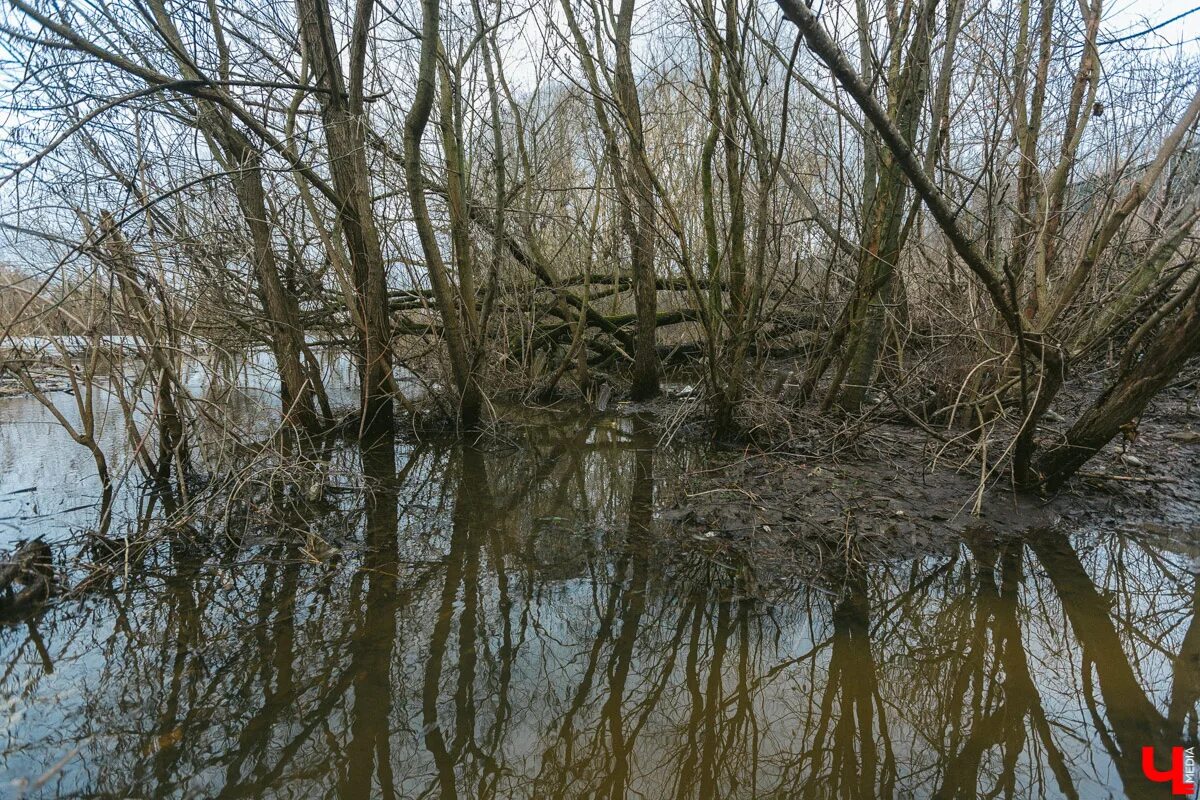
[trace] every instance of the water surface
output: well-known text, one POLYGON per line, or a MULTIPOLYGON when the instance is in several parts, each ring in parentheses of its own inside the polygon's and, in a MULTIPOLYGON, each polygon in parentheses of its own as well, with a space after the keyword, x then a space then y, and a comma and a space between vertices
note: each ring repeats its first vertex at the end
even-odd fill
MULTIPOLYGON (((511 435, 512 446, 396 443, 361 451, 341 443, 329 455, 327 496, 314 503, 281 499, 229 524, 147 552, 125 579, 123 568, 35 619, 0 628, 0 687, 6 707, 0 781, 31 796, 132 797, 408 797, 521 798, 1065 797, 1164 796, 1168 790, 1141 777, 1141 747, 1167 748, 1195 740, 1200 658, 1196 562, 1179 544, 1099 530, 970 531, 934 551, 883 561, 830 557, 802 574, 761 576, 755 563, 721 558, 674 535, 656 510, 701 454, 660 447, 637 420, 623 419, 532 428, 511 435)), ((8 453, 9 471, 26 463, 8 453)))

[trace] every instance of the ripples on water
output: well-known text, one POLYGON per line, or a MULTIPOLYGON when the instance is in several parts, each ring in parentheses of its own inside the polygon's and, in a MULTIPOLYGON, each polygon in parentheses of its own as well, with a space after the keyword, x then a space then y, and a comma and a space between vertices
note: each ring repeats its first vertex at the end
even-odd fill
POLYGON ((94 590, 82 601, 60 600, 36 620, 0 628, 0 665, 6 710, 1 781, 46 781, 30 794, 129 797, 681 797, 1160 796, 1166 789, 1141 777, 1141 748, 1194 741, 1200 677, 1197 581, 1191 559, 1166 545, 1101 531, 1030 531, 1021 536, 973 532, 942 551, 879 563, 826 563, 819 572, 771 581, 766 597, 748 592, 744 576, 670 544, 654 505, 698 456, 675 448, 659 450, 636 422, 530 431, 520 447, 487 451, 452 445, 382 445, 363 454, 344 446, 332 456, 350 474, 365 473, 370 491, 338 494, 323 513, 293 518, 297 531, 281 540, 221 542, 215 550, 168 545, 150 553, 138 579, 94 590))

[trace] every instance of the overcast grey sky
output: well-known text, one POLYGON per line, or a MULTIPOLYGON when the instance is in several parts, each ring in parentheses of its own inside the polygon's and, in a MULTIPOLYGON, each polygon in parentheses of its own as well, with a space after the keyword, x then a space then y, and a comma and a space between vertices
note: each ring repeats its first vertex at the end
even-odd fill
MULTIPOLYGON (((1104 14, 1104 29, 1110 38, 1131 34, 1166 21, 1200 6, 1200 0, 1114 0, 1104 14)), ((1174 44, 1190 41, 1190 47, 1196 47, 1200 32, 1200 10, 1141 38, 1136 44, 1150 46, 1174 44)))
MULTIPOLYGON (((1105 0, 1101 40, 1132 37, 1119 45, 1110 45, 1146 53, 1149 58, 1157 53, 1165 56, 1176 46, 1182 46, 1187 53, 1200 55, 1200 0, 1105 0), (1164 25, 1174 17, 1187 14, 1164 25), (1160 25, 1157 29, 1147 33, 1148 29, 1160 25)), ((0 231, 0 262, 18 263, 45 260, 44 246, 26 243, 18 248, 11 233, 0 231)), ((0 186, 0 216, 7 216, 13 207, 12 185, 0 186)), ((0 143, 4 140, 7 128, 15 120, 0 107, 0 143)), ((509 77, 520 80, 522 69, 520 58, 508 63, 509 77)), ((0 88, 17 76, 0 73, 0 88)), ((0 22, 11 13, 6 4, 0 4, 0 22)), ((537 47, 530 44, 530 51, 538 51, 537 47)), ((1002 3, 1011 0, 993 0, 1002 3)))

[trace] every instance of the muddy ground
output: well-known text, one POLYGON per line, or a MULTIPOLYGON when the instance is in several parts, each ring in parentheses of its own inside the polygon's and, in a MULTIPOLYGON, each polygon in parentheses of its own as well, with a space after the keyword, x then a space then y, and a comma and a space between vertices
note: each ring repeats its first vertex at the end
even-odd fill
MULTIPOLYGON (((1002 471, 986 477, 987 491, 979 498, 981 477, 978 462, 962 464, 952 448, 942 452, 924 431, 894 422, 873 423, 869 437, 833 444, 820 429, 768 450, 756 447, 715 449, 704 469, 690 472, 674 491, 666 487, 659 499, 661 519, 682 550, 700 549, 722 564, 754 563, 760 575, 804 574, 847 557, 873 561, 949 554, 957 549, 965 534, 1004 538, 1061 525, 1074 529, 1114 530, 1158 540, 1161 546, 1200 557, 1200 404, 1195 380, 1167 389, 1143 415, 1132 443, 1119 438, 1093 459, 1065 489, 1050 498, 1012 492, 1010 475, 1002 471)), ((1084 393, 1059 401, 1057 415, 1042 428, 1044 437, 1065 429, 1089 397, 1084 393)))

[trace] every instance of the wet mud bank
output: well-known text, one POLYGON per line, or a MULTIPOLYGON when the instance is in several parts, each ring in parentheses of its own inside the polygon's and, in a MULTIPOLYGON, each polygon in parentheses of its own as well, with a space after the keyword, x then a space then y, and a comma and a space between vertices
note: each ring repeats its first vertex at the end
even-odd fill
MULTIPOLYGON (((758 560, 775 556, 797 567, 817 551, 841 548, 868 559, 916 557, 957 547, 966 531, 984 531, 997 538, 1036 529, 1079 528, 1172 540, 1180 547, 1200 547, 1200 399, 1193 384, 1165 392, 1124 438, 1110 444, 1066 488, 1049 496, 1012 490, 1011 475, 964 462, 914 426, 890 422, 875 423, 863 438, 832 435, 816 428, 772 446, 725 447, 709 450, 702 468, 686 475, 679 493, 666 499, 663 514, 681 539, 709 545, 712 550, 753 553, 758 560)), ((1043 426, 1043 436, 1054 437, 1056 422, 1043 426)))

